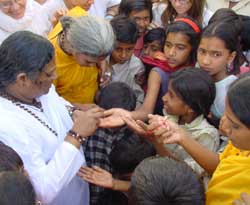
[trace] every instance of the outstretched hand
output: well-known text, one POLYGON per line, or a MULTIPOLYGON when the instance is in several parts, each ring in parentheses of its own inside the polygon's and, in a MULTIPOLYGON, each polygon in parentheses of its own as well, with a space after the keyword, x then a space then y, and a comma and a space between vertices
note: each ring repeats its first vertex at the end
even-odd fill
POLYGON ((153 131, 154 136, 156 136, 158 141, 165 144, 176 144, 174 143, 180 144, 183 140, 184 137, 188 135, 187 134, 185 130, 183 129, 177 124, 171 121, 159 116, 149 115, 149 120, 150 124, 149 125, 149 129, 153 131))
POLYGON ((95 166, 93 168, 87 167, 81 167, 79 171, 78 172, 78 176, 79 176, 83 179, 88 182, 96 185, 99 186, 106 188, 112 189, 114 185, 113 184, 113 179, 112 174, 105 170, 99 167, 95 166))
POLYGON ((100 122, 99 126, 105 128, 111 128, 123 126, 125 123, 123 119, 123 117, 127 117, 125 116, 131 117, 131 113, 129 111, 119 108, 114 108, 109 110, 108 110, 104 112, 104 118, 101 119, 100 122))

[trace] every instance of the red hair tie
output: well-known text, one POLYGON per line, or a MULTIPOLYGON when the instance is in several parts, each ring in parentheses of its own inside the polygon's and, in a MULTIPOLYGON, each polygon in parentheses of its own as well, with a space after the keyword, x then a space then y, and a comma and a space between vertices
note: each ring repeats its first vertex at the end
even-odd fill
POLYGON ((196 33, 200 33, 200 29, 197 24, 193 21, 187 18, 178 18, 174 21, 177 21, 184 22, 191 26, 196 33))

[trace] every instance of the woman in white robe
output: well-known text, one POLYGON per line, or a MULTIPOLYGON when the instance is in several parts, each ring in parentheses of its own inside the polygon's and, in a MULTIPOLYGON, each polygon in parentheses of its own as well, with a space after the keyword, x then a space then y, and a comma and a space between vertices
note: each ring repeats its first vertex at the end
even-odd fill
POLYGON ((44 12, 43 8, 40 4, 33 0, 0 0, 0 43, 11 34, 17 31, 24 30, 32 31, 32 32, 46 37, 49 32, 52 28, 52 26, 49 15, 45 12, 44 12))
POLYGON ((13 148, 20 156, 35 188, 38 200, 43 204, 64 205, 89 205, 89 195, 88 184, 80 179, 76 175, 80 167, 85 164, 85 160, 84 155, 80 147, 82 141, 94 132, 102 115, 102 111, 98 108, 91 109, 85 112, 77 110, 73 112, 73 122, 66 106, 72 106, 63 99, 59 97, 51 85, 56 76, 55 72, 54 53, 53 47, 47 39, 27 31, 20 31, 13 34, 4 41, 0 47, 0 141, 13 148))

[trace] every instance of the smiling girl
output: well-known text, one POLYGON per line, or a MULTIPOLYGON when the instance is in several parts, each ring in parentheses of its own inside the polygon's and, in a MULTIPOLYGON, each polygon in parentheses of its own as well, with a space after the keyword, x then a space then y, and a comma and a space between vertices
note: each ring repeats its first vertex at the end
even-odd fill
MULTIPOLYGON (((206 193, 206 205, 218 205, 231 204, 235 199, 239 198, 242 192, 249 193, 250 189, 249 185, 250 181, 250 142, 249 138, 250 134, 250 89, 249 91, 250 83, 250 75, 248 74, 241 77, 231 85, 228 91, 226 102, 226 108, 220 123, 220 130, 227 135, 230 141, 223 153, 219 154, 209 151, 191 138, 189 133, 169 121, 165 121, 165 127, 158 128, 153 131, 155 135, 162 143, 167 144, 177 143, 185 149, 205 170, 213 175, 211 181, 209 182, 208 189, 206 193)), ((151 120, 151 129, 157 127, 157 123, 156 120, 151 120)))
POLYGON ((162 23, 166 28, 168 24, 172 22, 177 18, 189 16, 191 17, 204 26, 207 25, 209 20, 212 15, 212 12, 205 8, 205 0, 167 0, 168 5, 162 15, 162 23))

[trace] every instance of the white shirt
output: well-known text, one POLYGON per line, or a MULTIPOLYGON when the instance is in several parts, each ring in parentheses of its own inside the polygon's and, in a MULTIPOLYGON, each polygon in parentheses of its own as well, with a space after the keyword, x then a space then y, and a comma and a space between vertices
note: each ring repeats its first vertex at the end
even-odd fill
POLYGON ((27 0, 26 3, 26 7, 24 16, 20 19, 15 19, 11 17, 0 11, 0 45, 4 39, 5 39, 11 34, 17 31, 26 30, 30 31, 39 35, 46 37, 52 27, 49 17, 45 11, 44 13, 42 7, 40 4, 33 0, 27 0))
POLYGON ((228 89, 231 83, 237 79, 238 78, 234 75, 229 75, 229 76, 222 80, 215 83, 216 89, 216 96, 213 104, 211 107, 211 111, 215 117, 220 118, 221 118, 224 112, 225 108, 225 100, 228 89))
POLYGON ((91 6, 89 12, 89 14, 95 16, 103 18, 105 17, 107 13, 107 9, 109 8, 120 4, 121 0, 95 0, 93 4, 91 6))
MULTIPOLYGON (((219 133, 217 129, 208 123, 206 119, 201 115, 196 118, 190 123, 188 124, 180 125, 180 128, 181 127, 187 131, 193 139, 203 146, 210 150, 215 152, 218 148, 219 144, 219 133)), ((183 147, 177 144, 168 144, 164 146, 172 153, 170 154, 172 154, 179 159, 184 160, 196 173, 200 175, 204 172, 204 169, 185 151, 183 147)), ((177 123, 179 118, 178 116, 168 115, 164 110, 164 114, 166 117, 166 119, 170 120, 176 123, 177 123)))
POLYGON ((64 2, 64 0, 48 0, 41 6, 43 7, 43 11, 47 13, 49 15, 50 19, 54 16, 55 12, 60 9, 68 10, 64 2))
MULTIPOLYGON (((236 4, 236 5, 231 8, 233 10, 238 14, 245 15, 249 16, 250 14, 250 0, 240 0, 240 2, 236 4)), ((208 9, 209 9, 214 12, 219 9, 222 8, 229 8, 229 0, 206 0, 207 2, 208 9)))
POLYGON ((56 205, 89 205, 89 193, 88 184, 75 175, 82 165, 86 165, 84 156, 82 151, 80 151, 70 143, 64 141, 67 131, 72 128, 73 123, 65 106, 67 102, 58 96, 53 85, 47 95, 42 96, 38 99, 42 104, 44 111, 39 111, 36 107, 22 104, 34 113, 42 120, 58 133, 57 137, 36 119, 30 114, 3 97, 0 97, 0 141, 13 148, 20 156, 24 162, 24 166, 28 173, 33 184, 38 198, 43 204, 56 205))
POLYGON ((143 103, 144 97, 144 92, 141 87, 142 86, 138 85, 135 81, 135 78, 136 74, 143 72, 145 72, 145 69, 143 64, 140 59, 133 54, 129 60, 123 64, 116 64, 112 66, 112 82, 123 82, 130 86, 134 91, 137 99, 137 106, 141 105, 143 103))

